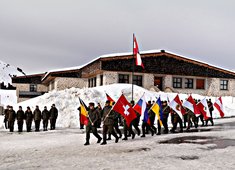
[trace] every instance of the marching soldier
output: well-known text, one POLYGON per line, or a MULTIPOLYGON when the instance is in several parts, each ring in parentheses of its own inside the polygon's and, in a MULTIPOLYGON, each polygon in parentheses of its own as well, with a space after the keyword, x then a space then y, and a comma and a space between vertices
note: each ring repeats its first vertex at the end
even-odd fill
POLYGON ((186 130, 189 130, 190 128, 191 120, 192 118, 192 122, 194 123, 195 128, 199 127, 198 126, 198 122, 196 116, 190 109, 186 109, 186 111, 188 115, 188 126, 186 130))
POLYGON ((106 139, 107 135, 107 131, 108 132, 114 136, 116 138, 115 143, 117 143, 119 139, 119 138, 115 132, 114 129, 114 124, 115 112, 111 110, 113 108, 110 106, 110 102, 108 99, 105 104, 105 106, 102 111, 103 118, 102 116, 103 124, 103 142, 100 144, 103 145, 107 144, 106 139))
POLYGON ((22 132, 23 128, 23 124, 25 117, 24 111, 23 111, 21 106, 19 106, 19 110, 17 111, 16 116, 18 127, 18 132, 22 132))
MULTIPOLYGON (((170 107, 167 105, 167 101, 163 101, 162 103, 163 115, 162 123, 164 127, 164 133, 167 134, 169 130, 168 129, 168 119, 170 111, 170 107)), ((161 133, 161 128, 159 120, 158 123, 158 131, 157 135, 160 135, 161 133)))
POLYGON ((172 109, 173 114, 172 112, 173 116, 173 126, 171 130, 169 130, 173 133, 177 133, 176 132, 175 130, 177 129, 177 125, 179 122, 180 127, 180 131, 178 132, 182 133, 183 131, 183 124, 182 120, 178 114, 173 110, 172 109))
POLYGON ((212 116, 214 108, 213 106, 213 102, 212 104, 211 99, 209 99, 208 104, 208 106, 210 114, 211 117, 206 120, 206 127, 208 125, 208 121, 210 121, 212 126, 214 125, 213 118, 213 114, 212 116))
POLYGON ((97 143, 100 143, 102 139, 98 133, 97 130, 96 124, 99 116, 98 114, 99 114, 97 109, 95 109, 94 104, 95 103, 89 103, 88 120, 89 118, 88 123, 86 126, 86 143, 83 145, 88 145, 90 144, 89 142, 90 138, 90 134, 91 130, 93 134, 98 140, 97 143))
POLYGON ((41 111, 40 111, 38 106, 36 106, 36 108, 33 113, 34 120, 35 124, 35 131, 38 132, 40 128, 40 123, 42 118, 41 111))
POLYGON ((14 111, 12 106, 9 107, 8 116, 8 126, 10 130, 10 132, 13 132, 14 130, 14 124, 16 116, 16 115, 15 111, 14 111))
MULTIPOLYGON (((136 117, 131 123, 131 126, 132 124, 135 129, 136 129, 138 137, 140 134, 140 130, 138 126, 139 126, 140 118, 140 114, 139 113, 135 111, 136 117)), ((133 108, 135 104, 135 103, 132 99, 131 104, 133 108)))
POLYGON ((32 131, 31 130, 32 123, 33 117, 32 111, 31 110, 29 106, 28 106, 26 111, 25 112, 26 125, 27 131, 28 132, 32 131))
POLYGON ((56 126, 56 120, 58 116, 58 111, 56 107, 55 108, 55 104, 52 104, 50 111, 50 122, 51 128, 49 129, 54 130, 56 126))
POLYGON ((45 106, 43 111, 42 112, 43 126, 43 131, 47 131, 49 116, 50 118, 50 112, 48 111, 46 106, 45 106))

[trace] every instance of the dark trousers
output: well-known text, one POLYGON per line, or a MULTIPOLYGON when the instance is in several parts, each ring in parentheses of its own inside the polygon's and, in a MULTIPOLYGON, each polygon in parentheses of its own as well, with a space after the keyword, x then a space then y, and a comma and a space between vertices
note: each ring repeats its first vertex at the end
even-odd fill
MULTIPOLYGON (((119 134, 120 139, 122 135, 120 128, 119 130, 118 122, 115 122, 114 125, 114 130, 115 130, 117 134, 119 134)), ((112 133, 108 132, 109 136, 108 138, 110 139, 111 138, 111 134, 112 133)))
MULTIPOLYGON (((168 133, 168 121, 167 123, 168 119, 167 118, 163 118, 162 123, 162 124, 164 128, 164 133, 168 133)), ((158 119, 158 134, 161 134, 161 129, 160 122, 158 119)))
POLYGON ((212 111, 210 111, 210 113, 211 117, 206 120, 206 127, 208 125, 208 121, 210 121, 212 126, 214 125, 212 114, 212 111))
POLYGON ((43 130, 47 130, 48 124, 48 120, 43 120, 43 130))
POLYGON ((18 122, 17 120, 18 126, 18 132, 22 132, 23 128, 23 120, 19 120, 18 122))
POLYGON ((113 125, 103 125, 103 142, 106 143, 107 133, 107 132, 111 135, 113 135, 117 140, 118 137, 114 130, 114 129, 113 125))
POLYGON ((55 128, 56 123, 56 119, 50 119, 51 130, 54 130, 55 128))
POLYGON ((180 126, 180 132, 183 132, 183 124, 182 119, 178 116, 176 117, 174 117, 174 122, 173 127, 171 131, 174 132, 176 132, 174 131, 178 128, 177 127, 178 122, 180 126))
POLYGON ((188 121, 188 114, 184 114, 183 116, 184 122, 183 121, 184 126, 182 127, 186 128, 186 124, 188 121))
POLYGON ((10 130, 10 132, 13 132, 14 130, 14 121, 8 121, 8 126, 10 130))
POLYGON ((40 127, 40 120, 35 120, 35 131, 39 131, 40 127))
POLYGON ((123 126, 124 134, 124 138, 127 139, 128 135, 128 131, 130 134, 131 135, 133 136, 131 137, 135 136, 135 134, 132 129, 132 124, 130 124, 129 128, 126 123, 125 121, 124 123, 124 128, 123 126))
POLYGON ((8 129, 8 121, 5 119, 4 118, 5 128, 8 129))
POLYGON ((86 142, 89 143, 90 137, 90 132, 92 132, 95 137, 99 139, 101 139, 100 135, 98 134, 97 129, 95 126, 87 125, 86 128, 86 142))
POLYGON ((140 135, 140 131, 139 126, 140 117, 139 116, 133 120, 132 123, 133 126, 136 130, 138 135, 140 135))
POLYGON ((31 131, 32 121, 26 121, 27 132, 30 132, 31 131))
POLYGON ((142 136, 145 137, 146 131, 146 129, 150 130, 153 135, 155 131, 154 132, 154 128, 153 130, 152 128, 148 123, 144 122, 142 124, 142 136))

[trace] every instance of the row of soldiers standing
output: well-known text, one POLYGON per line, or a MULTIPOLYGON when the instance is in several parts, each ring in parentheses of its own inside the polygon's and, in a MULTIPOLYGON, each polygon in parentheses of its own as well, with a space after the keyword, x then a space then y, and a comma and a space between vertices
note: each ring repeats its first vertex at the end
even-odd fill
MULTIPOLYGON (((91 131, 97 139, 97 143, 99 143, 103 140, 102 145, 107 144, 107 140, 111 140, 111 135, 115 136, 115 143, 117 143, 122 136, 121 130, 119 128, 119 124, 123 126, 124 136, 123 140, 128 140, 128 137, 132 137, 133 140, 136 135, 132 128, 134 127, 139 137, 141 132, 139 126, 140 118, 140 114, 136 112, 136 117, 131 123, 129 127, 128 127, 124 118, 118 113, 112 110, 112 107, 109 100, 107 100, 103 109, 101 107, 99 103, 97 107, 94 106, 94 103, 89 103, 88 114, 89 120, 86 126, 86 141, 84 145, 89 145, 90 135, 91 131), (99 135, 97 131, 97 126, 99 129, 102 121, 103 123, 103 138, 99 135)), ((162 124, 164 128, 163 133, 167 134, 169 132, 168 125, 168 118, 171 113, 171 122, 173 126, 170 130, 171 133, 175 133, 179 123, 180 127, 179 132, 183 132, 183 128, 188 128, 185 130, 189 130, 193 122, 196 129, 198 126, 198 119, 193 112, 186 108, 186 112, 183 116, 183 121, 177 113, 168 106, 167 101, 163 101, 162 104, 163 113, 162 120, 162 124), (187 127, 185 126, 187 122, 187 127)), ((150 100, 147 104, 148 114, 149 119, 146 121, 142 120, 142 133, 141 137, 143 137, 151 132, 152 137, 154 134, 161 135, 162 132, 160 121, 157 121, 157 129, 154 124, 155 120, 155 113, 151 110, 152 104, 150 100)), ((210 120, 212 125, 213 125, 212 111, 214 110, 211 100, 208 100, 208 106, 210 111, 211 117, 206 120, 206 126, 210 120)), ((204 121, 203 116, 200 116, 200 120, 202 121, 202 126, 204 126, 204 121)), ((131 105, 134 106, 134 101, 131 101, 131 105)), ((83 125, 81 124, 80 128, 83 129, 83 125)))
POLYGON ((22 132, 23 131, 23 127, 24 121, 25 119, 27 132, 30 132, 31 130, 33 120, 35 124, 35 130, 37 133, 40 129, 40 123, 42 119, 43 121, 43 130, 47 132, 48 122, 50 119, 50 124, 51 130, 54 130, 55 128, 56 120, 58 116, 58 111, 54 104, 53 103, 50 110, 48 110, 46 106, 45 106, 43 111, 41 113, 41 109, 40 111, 39 106, 36 106, 35 110, 32 112, 29 106, 27 108, 25 112, 23 111, 21 106, 19 106, 19 108, 17 112, 14 111, 12 106, 7 106, 7 107, 4 111, 4 115, 5 115, 4 119, 5 127, 7 130, 9 127, 10 132, 14 132, 14 128, 15 120, 17 120, 18 128, 18 132, 22 132))

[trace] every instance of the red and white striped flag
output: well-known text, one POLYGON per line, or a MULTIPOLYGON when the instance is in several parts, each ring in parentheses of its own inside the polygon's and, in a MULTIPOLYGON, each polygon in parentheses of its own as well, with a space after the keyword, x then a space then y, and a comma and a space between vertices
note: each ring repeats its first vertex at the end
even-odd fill
POLYGON ((204 118, 206 120, 211 117, 210 114, 209 109, 206 98, 204 98, 204 99, 200 101, 197 105, 197 106, 204 118))
POLYGON ((220 97, 215 101, 214 105, 217 109, 219 112, 221 117, 224 117, 224 110, 222 101, 222 97, 220 97))
POLYGON ((139 66, 141 66, 144 70, 144 66, 140 55, 137 41, 135 35, 133 35, 133 44, 134 42, 133 47, 133 53, 135 57, 136 65, 139 66))
POLYGON ((194 100, 191 95, 190 95, 187 100, 183 103, 183 106, 187 108, 193 112, 196 116, 200 116, 200 112, 194 100))

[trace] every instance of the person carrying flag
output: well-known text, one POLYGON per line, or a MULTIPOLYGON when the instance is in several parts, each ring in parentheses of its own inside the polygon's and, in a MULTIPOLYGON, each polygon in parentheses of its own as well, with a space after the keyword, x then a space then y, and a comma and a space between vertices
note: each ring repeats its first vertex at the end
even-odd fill
POLYGON ((89 145, 90 143, 89 144, 90 137, 90 133, 92 130, 93 135, 98 139, 97 143, 100 143, 102 139, 98 133, 97 131, 97 127, 96 126, 99 115, 97 114, 99 114, 97 109, 95 109, 94 104, 92 101, 90 104, 89 102, 89 110, 87 114, 88 114, 87 116, 89 120, 88 121, 86 125, 86 143, 83 145, 89 145))
POLYGON ((213 104, 211 101, 211 99, 209 99, 208 103, 209 113, 210 111, 210 116, 206 121, 206 126, 208 126, 208 122, 210 121, 212 126, 214 125, 213 118, 212 114, 213 114, 214 109, 213 104))
POLYGON ((103 123, 103 142, 100 144, 103 145, 107 144, 107 132, 111 133, 116 139, 115 138, 115 143, 117 143, 119 139, 119 138, 115 132, 114 129, 114 121, 115 113, 112 109, 112 106, 110 106, 110 102, 108 99, 105 104, 105 106, 102 111, 102 114, 100 114, 104 116, 102 117, 103 123))

